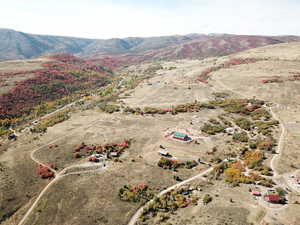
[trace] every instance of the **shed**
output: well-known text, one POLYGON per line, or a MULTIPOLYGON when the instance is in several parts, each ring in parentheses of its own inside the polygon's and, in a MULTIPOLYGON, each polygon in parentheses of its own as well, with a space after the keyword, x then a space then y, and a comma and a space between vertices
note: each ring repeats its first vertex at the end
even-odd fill
POLYGON ((158 153, 159 154, 166 157, 170 157, 172 155, 167 151, 163 150, 159 150, 158 153))
POLYGON ((113 157, 118 157, 119 155, 119 153, 117 152, 110 152, 110 156, 113 157))
POLYGON ((257 196, 261 196, 261 193, 258 191, 252 191, 252 195, 257 196))

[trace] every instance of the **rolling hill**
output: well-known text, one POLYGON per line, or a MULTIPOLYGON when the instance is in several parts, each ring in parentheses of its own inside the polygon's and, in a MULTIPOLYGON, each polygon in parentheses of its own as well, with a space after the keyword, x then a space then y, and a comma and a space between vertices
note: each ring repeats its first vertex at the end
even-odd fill
POLYGON ((186 58, 193 59, 202 59, 208 57, 224 56, 250 49, 270 45, 300 41, 300 37, 296 36, 273 36, 275 37, 261 36, 237 35, 221 34, 223 35, 204 35, 193 40, 159 49, 140 52, 131 52, 126 54, 97 56, 96 54, 92 55, 93 60, 112 69, 122 66, 154 60, 163 60, 186 59, 186 58))
POLYGON ((32 58, 54 53, 69 53, 84 56, 92 55, 117 54, 132 52, 137 52, 162 48, 173 45, 178 44, 195 39, 201 36, 197 34, 182 36, 177 35, 173 36, 142 38, 132 38, 119 39, 117 38, 105 40, 97 39, 90 39, 67 37, 43 35, 28 34, 9 29, 0 29, 0 61, 32 58))
POLYGON ((202 58, 214 56, 222 56, 253 48, 275 44, 300 41, 300 37, 296 36, 260 36, 242 35, 220 34, 211 34, 207 35, 201 34, 175 35, 171 36, 151 37, 146 38, 132 37, 122 39, 118 38, 109 39, 105 40, 101 39, 88 39, 80 38, 29 34, 9 29, 0 29, 0 61, 19 59, 27 59, 55 53, 67 53, 77 55, 81 57, 94 58, 99 62, 111 68, 152 60, 165 59, 163 60, 193 58, 202 58))
POLYGON ((93 40, 77 38, 69 38, 53 36, 47 36, 27 34, 22 32, 18 32, 13 30, 7 29, 0 29, 0 61, 19 59, 35 58, 46 54, 53 53, 60 53, 65 52, 75 54, 80 52, 88 45, 93 42, 93 40))

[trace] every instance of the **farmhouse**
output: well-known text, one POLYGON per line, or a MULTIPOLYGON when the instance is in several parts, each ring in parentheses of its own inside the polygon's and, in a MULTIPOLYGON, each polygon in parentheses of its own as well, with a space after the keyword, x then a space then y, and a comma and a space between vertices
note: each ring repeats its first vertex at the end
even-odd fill
POLYGON ((190 139, 188 135, 180 132, 175 132, 173 136, 173 138, 179 140, 184 141, 188 141, 190 139))

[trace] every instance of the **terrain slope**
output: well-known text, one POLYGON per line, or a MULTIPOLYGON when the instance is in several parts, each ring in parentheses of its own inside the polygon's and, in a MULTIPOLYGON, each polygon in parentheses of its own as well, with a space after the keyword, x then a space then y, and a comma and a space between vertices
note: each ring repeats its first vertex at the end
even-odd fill
POLYGON ((77 225, 82 224, 124 225, 129 224, 176 224, 180 225, 213 224, 249 225, 254 224, 297 224, 299 220, 299 186, 291 181, 291 175, 299 176, 300 126, 300 108, 298 102, 300 95, 300 57, 300 42, 278 44, 249 50, 227 56, 202 59, 190 59, 144 63, 127 67, 118 72, 118 79, 108 91, 100 90, 95 94, 74 107, 68 120, 48 128, 46 133, 37 134, 26 131, 22 132, 16 141, 3 140, 1 146, 4 150, 0 152, 0 209, 0 223, 4 225, 45 224, 77 225), (130 140, 130 145, 116 158, 112 157, 98 163, 89 162, 89 158, 94 146, 102 151, 105 146, 122 146, 124 139, 130 140), (249 190, 258 188, 264 196, 272 189, 282 188, 285 192, 285 203, 275 204, 265 201, 263 197, 254 197, 249 190), (55 178, 42 180, 36 170, 40 163, 55 169, 55 178), (143 192, 146 187, 159 197, 145 204, 137 193, 143 192), (192 141, 181 141, 171 137, 176 130, 188 134, 192 141), (217 174, 219 168, 226 165, 233 171, 240 171, 240 176, 230 176, 229 172, 217 174), (169 157, 162 158, 165 150, 173 157, 170 163, 177 168, 171 169, 165 164, 169 157), (250 167, 247 163, 254 159, 247 157, 254 152, 261 158, 250 167), (225 131, 225 123, 233 129, 234 135, 225 131), (252 181, 253 173, 260 174, 257 182, 252 181), (240 138, 244 135, 249 138, 245 140, 240 138), (114 97, 104 99, 110 94, 114 97), (129 190, 125 196, 124 189, 129 190), (252 144, 253 139, 258 146, 252 144), (178 188, 183 191, 174 192, 178 188))

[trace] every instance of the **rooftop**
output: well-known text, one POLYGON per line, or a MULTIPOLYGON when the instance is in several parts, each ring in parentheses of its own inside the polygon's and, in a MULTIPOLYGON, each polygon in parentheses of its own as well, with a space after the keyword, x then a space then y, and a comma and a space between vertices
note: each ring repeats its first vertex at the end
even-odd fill
POLYGON ((187 137, 187 134, 186 134, 179 132, 175 132, 174 136, 176 137, 183 138, 187 137))

